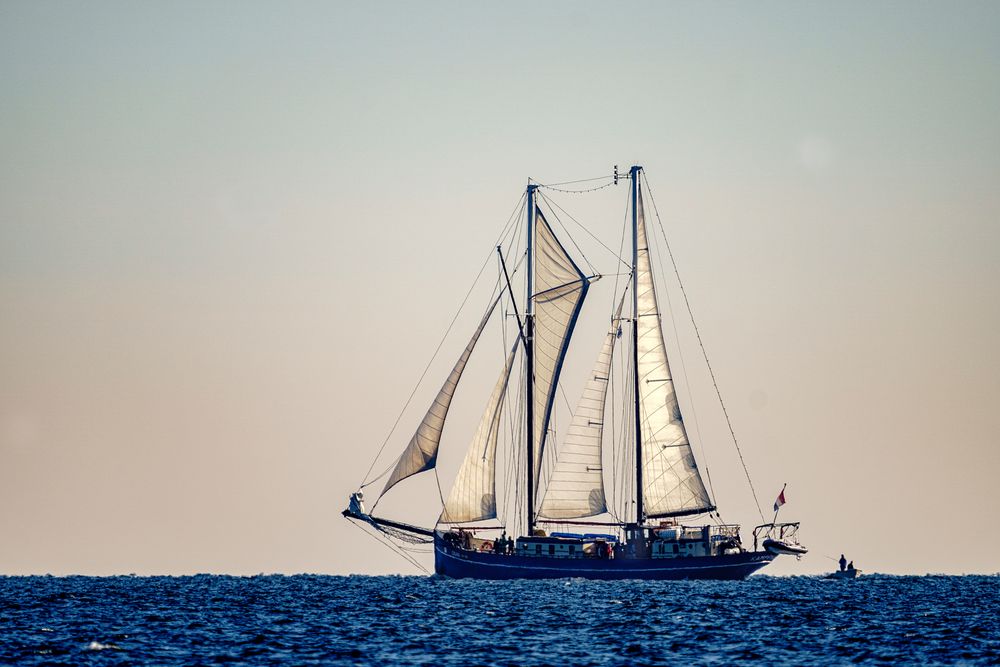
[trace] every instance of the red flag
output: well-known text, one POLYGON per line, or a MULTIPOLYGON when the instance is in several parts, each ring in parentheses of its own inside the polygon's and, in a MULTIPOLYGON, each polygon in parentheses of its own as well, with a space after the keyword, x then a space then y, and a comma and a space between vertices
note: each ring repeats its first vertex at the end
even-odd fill
POLYGON ((784 492, 785 487, 783 485, 783 488, 777 497, 776 502, 775 500, 773 511, 777 512, 780 507, 786 503, 784 492))

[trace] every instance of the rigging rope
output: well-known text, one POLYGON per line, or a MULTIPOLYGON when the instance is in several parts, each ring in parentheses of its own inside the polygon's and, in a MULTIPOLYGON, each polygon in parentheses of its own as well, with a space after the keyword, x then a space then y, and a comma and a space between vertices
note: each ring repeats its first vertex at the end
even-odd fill
MULTIPOLYGON (((611 409, 612 428, 611 432, 612 470, 612 480, 616 481, 614 498, 608 498, 609 513, 616 521, 623 522, 627 516, 627 496, 625 489, 629 475, 625 475, 625 464, 627 432, 633 422, 629 417, 629 393, 632 385, 627 381, 628 375, 625 363, 632 357, 626 353, 627 348, 624 341, 620 341, 618 345, 620 352, 618 356, 618 372, 610 388, 612 393, 611 406, 616 405, 615 388, 620 384, 622 396, 621 436, 616 440, 615 410, 611 409), (620 471, 622 475, 621 484, 617 484, 620 471), (621 449, 621 461, 619 461, 619 449, 621 449)), ((613 313, 617 302, 619 282, 622 275, 631 276, 631 265, 621 259, 628 222, 629 200, 627 196, 618 253, 611 252, 630 269, 627 273, 615 273, 615 283, 612 292, 612 302, 611 307, 613 313)), ((630 282, 625 283, 622 299, 630 288, 630 282)), ((618 330, 621 330, 623 319, 618 320, 618 330)), ((612 365, 612 373, 616 369, 612 365)))
POLYGON ((762 522, 766 522, 760 503, 728 413, 704 344, 698 328, 671 249, 652 193, 644 173, 642 177, 646 185, 662 237, 676 277, 697 339, 708 369, 733 442, 738 454, 762 522))
POLYGON ((367 530, 358 522, 353 520, 349 522, 356 526, 366 534, 372 537, 405 559, 426 574, 430 574, 428 570, 412 557, 390 541, 379 537, 378 532, 372 533, 367 530))
MULTIPOLYGON (((402 417, 420 386, 462 311, 495 251, 491 249, 450 323, 431 357, 380 447, 363 479, 360 488, 365 488, 382 478, 392 470, 392 465, 374 479, 368 480, 371 473, 398 425, 402 417)), ((507 233, 512 221, 526 200, 526 194, 522 194, 502 230, 494 246, 500 244, 507 233)))
MULTIPOLYGON (((622 405, 622 418, 623 428, 621 464, 622 512, 622 518, 628 520, 630 516, 634 516, 635 508, 635 493, 642 493, 642 489, 636 489, 636 477, 634 472, 638 463, 636 459, 636 449, 633 445, 638 435, 635 430, 635 421, 633 417, 632 407, 638 398, 635 394, 633 383, 628 381, 634 372, 633 355, 629 353, 624 360, 625 364, 625 371, 622 377, 625 381, 624 392, 625 399, 622 405)), ((635 521, 640 521, 636 516, 635 521)))
POLYGON ((605 184, 591 188, 578 190, 564 189, 546 185, 539 184, 539 187, 558 192, 572 194, 580 194, 593 192, 604 189, 611 186, 618 185, 613 180, 605 184))
POLYGON ((552 202, 546 197, 543 194, 539 193, 543 201, 549 204, 549 211, 553 219, 558 225, 573 246, 587 264, 592 275, 596 274, 597 272, 593 265, 576 242, 561 219, 558 216, 554 208, 551 206, 552 202))
MULTIPOLYGON (((621 250, 617 253, 604 243, 595 235, 561 206, 543 193, 538 193, 550 207, 555 216, 555 208, 562 212, 571 220, 599 244, 610 253, 621 263, 628 267, 631 265, 621 257, 621 250)), ((570 239, 572 242, 572 237, 570 234, 570 239)), ((567 229, 567 235, 569 234, 567 229)))
POLYGON ((631 264, 621 259, 622 252, 624 251, 624 243, 626 232, 628 225, 629 199, 626 197, 626 202, 619 249, 616 255, 626 266, 629 270, 626 274, 618 273, 615 274, 615 281, 614 288, 612 292, 612 308, 614 308, 614 300, 617 296, 619 283, 621 275, 627 275, 631 277, 632 269, 631 264))
MULTIPOLYGON (((616 176, 612 175, 607 175, 605 176, 601 176, 583 179, 579 179, 568 181, 559 182, 547 184, 535 183, 538 187, 557 190, 558 186, 571 185, 608 179, 611 180, 611 185, 615 184, 614 180, 616 176)), ((566 192, 587 192, 592 190, 559 190, 566 192)), ((607 186, 599 186, 602 188, 607 186)))

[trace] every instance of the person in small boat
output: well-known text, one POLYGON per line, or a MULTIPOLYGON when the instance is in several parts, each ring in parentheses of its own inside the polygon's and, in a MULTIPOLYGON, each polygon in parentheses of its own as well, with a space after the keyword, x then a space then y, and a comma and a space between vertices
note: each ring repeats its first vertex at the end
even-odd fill
POLYGON ((847 561, 844 555, 845 554, 841 554, 839 561, 839 566, 841 571, 845 571, 847 567, 847 561))
POLYGON ((847 569, 850 571, 856 570, 855 569, 854 565, 853 560, 848 564, 847 569))

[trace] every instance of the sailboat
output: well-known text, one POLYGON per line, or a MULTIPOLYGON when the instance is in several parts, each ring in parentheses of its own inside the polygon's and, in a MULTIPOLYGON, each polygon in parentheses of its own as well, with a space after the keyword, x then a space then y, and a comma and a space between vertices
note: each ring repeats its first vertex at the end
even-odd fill
MULTIPOLYGON (((364 483, 341 514, 395 542, 427 545, 433 548, 435 573, 448 577, 490 579, 585 577, 595 579, 744 579, 783 553, 805 553, 797 539, 799 523, 763 522, 754 528, 752 545, 744 544, 739 525, 724 523, 699 468, 683 417, 664 337, 644 206, 643 168, 635 165, 621 179, 631 184, 626 219, 631 221, 631 261, 617 257, 628 269, 620 294, 614 294, 608 326, 594 364, 567 422, 556 425, 555 408, 565 361, 590 288, 600 275, 587 275, 567 249, 540 205, 546 186, 529 180, 523 197, 525 250, 497 247, 499 275, 485 312, 400 456, 379 476, 364 483), (499 327, 516 327, 507 343, 501 368, 462 463, 433 528, 382 517, 366 509, 363 488, 385 480, 375 504, 404 481, 437 469, 438 456, 453 399, 479 340, 497 311, 502 311, 499 327), (507 443, 504 476, 497 474, 500 441, 507 443), (513 286, 517 272, 524 278, 523 301, 513 286), (794 551, 764 548, 778 538, 794 551), (617 433, 605 423, 619 414, 617 433), (498 478, 503 483, 504 499, 498 500, 498 478)), ((616 166, 612 182, 620 182, 616 166)))

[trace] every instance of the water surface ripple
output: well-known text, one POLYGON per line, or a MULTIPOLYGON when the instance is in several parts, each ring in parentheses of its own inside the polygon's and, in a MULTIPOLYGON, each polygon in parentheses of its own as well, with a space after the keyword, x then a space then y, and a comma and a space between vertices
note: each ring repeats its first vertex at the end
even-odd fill
POLYGON ((435 577, 231 576, 200 575, 189 577, 1 577, 0 585, 0 663, 24 665, 180 665, 236 663, 262 665, 353 664, 500 665, 571 665, 716 664, 764 661, 794 665, 907 663, 912 664, 1000 664, 1000 576, 869 576, 850 583, 817 578, 756 576, 745 582, 594 582, 579 580, 504 582, 453 581, 435 577))

